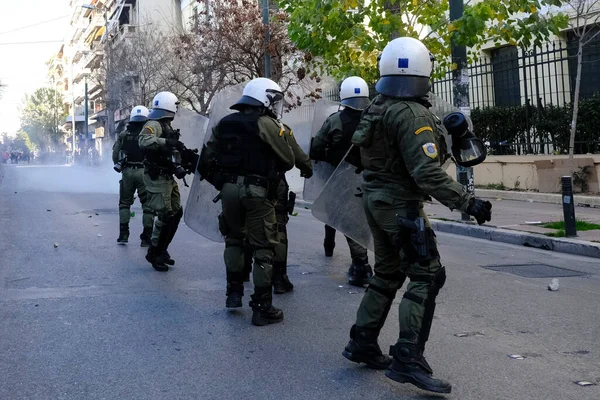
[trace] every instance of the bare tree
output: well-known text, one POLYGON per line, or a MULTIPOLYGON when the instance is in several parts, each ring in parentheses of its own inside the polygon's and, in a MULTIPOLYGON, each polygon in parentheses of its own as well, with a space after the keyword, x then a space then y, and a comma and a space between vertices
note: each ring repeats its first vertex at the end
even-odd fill
POLYGON ((300 105, 304 97, 320 98, 318 86, 320 79, 316 73, 310 73, 306 70, 305 59, 310 56, 298 50, 287 35, 288 14, 280 10, 272 10, 268 27, 263 24, 259 2, 255 0, 198 0, 201 10, 192 22, 191 33, 180 35, 172 50, 174 55, 166 65, 170 80, 177 83, 179 97, 186 102, 198 113, 205 114, 215 93, 227 86, 241 83, 260 76, 265 76, 265 53, 269 54, 272 62, 271 79, 277 82, 288 95, 287 101, 289 107, 300 105), (268 28, 271 40, 266 41, 265 33, 268 28))
POLYGON ((580 94, 584 47, 587 45, 600 34, 600 29, 598 25, 600 21, 600 0, 570 0, 566 2, 571 11, 570 27, 578 42, 577 57, 577 69, 573 105, 573 110, 569 146, 569 164, 571 175, 574 173, 574 156, 575 138, 577 127, 577 120, 579 109, 579 100, 580 94))

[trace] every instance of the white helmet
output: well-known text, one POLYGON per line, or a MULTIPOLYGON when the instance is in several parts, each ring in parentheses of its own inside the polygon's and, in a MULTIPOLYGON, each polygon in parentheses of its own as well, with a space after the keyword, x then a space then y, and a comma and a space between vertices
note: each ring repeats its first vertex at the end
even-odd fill
POLYGON ((136 106, 131 110, 129 122, 144 122, 148 120, 149 111, 146 107, 142 106, 136 106))
POLYGON ((178 109, 179 102, 177 98, 173 93, 169 92, 161 92, 154 96, 152 103, 152 109, 149 114, 148 118, 152 120, 157 120, 165 118, 174 118, 175 114, 178 109))
POLYGON ((246 106, 263 107, 272 112, 277 119, 281 118, 283 110, 284 100, 284 95, 279 85, 270 79, 260 77, 249 81, 244 88, 242 97, 233 105, 229 108, 236 110, 241 110, 246 106))
POLYGON ((376 90, 380 93, 392 97, 409 98, 425 96, 429 92, 430 86, 430 78, 433 67, 433 59, 431 54, 424 44, 420 41, 416 39, 408 37, 402 37, 393 40, 387 44, 382 53, 379 62, 380 78, 376 85, 376 90))
POLYGON ((369 103, 369 89, 367 84, 361 77, 353 76, 345 79, 342 83, 340 89, 341 104, 347 107, 357 110, 363 110, 369 103))

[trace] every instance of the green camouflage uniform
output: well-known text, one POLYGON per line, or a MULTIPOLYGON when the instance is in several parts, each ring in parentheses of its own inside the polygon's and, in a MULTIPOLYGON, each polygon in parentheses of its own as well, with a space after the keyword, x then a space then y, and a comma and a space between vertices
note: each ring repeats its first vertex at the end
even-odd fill
POLYGON ((152 236, 152 243, 156 244, 163 226, 172 219, 180 219, 183 214, 180 197, 179 187, 172 174, 171 156, 177 152, 169 148, 166 143, 166 139, 177 139, 173 130, 168 122, 162 122, 151 120, 145 124, 139 137, 139 146, 146 152, 144 182, 148 195, 148 200, 147 204, 158 216, 152 236), (155 157, 154 161, 149 161, 151 156, 155 157))
POLYGON ((423 349, 428 337, 435 306, 435 297, 445 281, 445 271, 441 264, 434 233, 427 222, 428 253, 420 257, 411 242, 411 231, 398 226, 398 216, 413 220, 419 216, 426 218, 422 203, 431 196, 450 208, 466 212, 472 197, 463 186, 452 179, 441 167, 447 156, 446 146, 439 127, 440 122, 428 109, 429 104, 424 99, 416 101, 389 98, 379 94, 364 112, 360 123, 352 139, 354 144, 361 147, 362 164, 364 168, 363 203, 368 222, 374 238, 375 254, 375 274, 370 283, 359 308, 355 327, 366 331, 376 338, 386 318, 397 290, 401 288, 407 276, 410 281, 399 307, 400 330, 398 344, 413 345, 423 349))
MULTIPOLYGON (((255 295, 258 293, 266 297, 270 296, 272 281, 274 250, 279 245, 275 207, 277 200, 277 190, 281 181, 278 176, 293 167, 295 163, 294 152, 285 137, 285 129, 279 121, 266 115, 258 117, 258 137, 267 147, 277 162, 277 169, 273 178, 268 179, 268 185, 261 184, 266 177, 237 175, 234 171, 226 171, 227 180, 220 189, 220 193, 223 210, 219 221, 221 233, 225 236, 225 244, 224 259, 227 271, 228 293, 233 290, 243 292, 244 246, 245 241, 251 246, 254 252, 253 280, 255 287, 255 295)), ((212 135, 202 154, 201 163, 209 162, 219 157, 220 140, 215 134, 223 120, 213 128, 212 135)), ((216 184, 218 190, 220 185, 216 184)))
POLYGON ((144 174, 143 157, 139 162, 135 156, 136 161, 131 161, 132 157, 128 157, 127 152, 123 149, 125 141, 134 141, 140 152, 138 141, 138 136, 144 124, 145 123, 130 123, 127 130, 119 134, 117 139, 113 146, 112 159, 115 164, 121 160, 120 153, 124 153, 124 156, 130 158, 123 164, 122 179, 120 180, 119 201, 119 216, 120 224, 128 224, 130 220, 131 214, 130 208, 133 204, 136 191, 139 199, 142 205, 143 213, 142 223, 145 230, 152 230, 154 222, 154 213, 151 208, 147 205, 147 193, 145 187, 143 178, 144 174))

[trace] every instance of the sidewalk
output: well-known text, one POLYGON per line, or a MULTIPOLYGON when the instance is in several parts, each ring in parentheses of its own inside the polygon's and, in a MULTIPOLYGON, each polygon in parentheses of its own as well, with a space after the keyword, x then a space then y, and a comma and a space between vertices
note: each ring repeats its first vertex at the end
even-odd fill
MULTIPOLYGON (((489 198, 489 194, 482 191, 477 191, 479 196, 489 199, 493 205, 491 222, 481 226, 474 223, 465 223, 461 221, 461 212, 451 211, 439 203, 425 204, 425 211, 430 218, 433 229, 440 232, 450 233, 507 243, 596 258, 600 258, 600 230, 580 231, 576 238, 559 238, 546 236, 557 230, 543 228, 540 223, 560 221, 564 220, 562 205, 529 201, 503 200, 499 198, 489 198)), ((584 207, 575 207, 576 219, 600 224, 600 208, 584 207)))

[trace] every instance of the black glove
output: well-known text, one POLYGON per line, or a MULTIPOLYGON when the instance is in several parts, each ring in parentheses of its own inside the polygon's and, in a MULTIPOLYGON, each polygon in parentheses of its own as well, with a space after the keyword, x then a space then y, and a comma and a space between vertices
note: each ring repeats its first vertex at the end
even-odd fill
POLYGON ((176 139, 167 139, 166 141, 166 145, 170 147, 174 148, 180 151, 181 151, 185 148, 184 144, 176 139))
POLYGON ((300 176, 304 178, 308 179, 313 176, 313 172, 312 169, 308 169, 310 170, 303 171, 300 176))
POLYGON ((476 219, 478 224, 481 225, 487 222, 491 221, 492 211, 491 213, 492 205, 489 201, 484 201, 480 199, 476 198, 471 201, 471 203, 467 209, 467 214, 474 216, 476 219))

